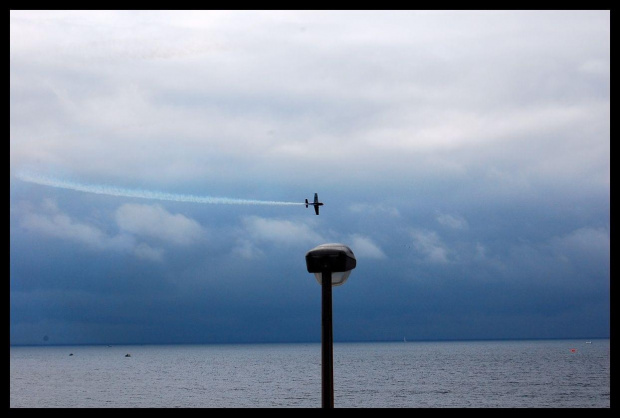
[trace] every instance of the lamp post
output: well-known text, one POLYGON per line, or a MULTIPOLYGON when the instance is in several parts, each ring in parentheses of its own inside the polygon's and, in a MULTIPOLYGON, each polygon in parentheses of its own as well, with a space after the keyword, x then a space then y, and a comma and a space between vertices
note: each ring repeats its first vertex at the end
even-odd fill
POLYGON ((333 342, 332 319, 332 286, 342 285, 348 278, 351 272, 356 266, 356 259, 350 248, 345 245, 336 243, 320 245, 307 252, 305 257, 308 273, 314 273, 316 279, 322 288, 322 404, 322 408, 334 408, 333 382, 333 342))

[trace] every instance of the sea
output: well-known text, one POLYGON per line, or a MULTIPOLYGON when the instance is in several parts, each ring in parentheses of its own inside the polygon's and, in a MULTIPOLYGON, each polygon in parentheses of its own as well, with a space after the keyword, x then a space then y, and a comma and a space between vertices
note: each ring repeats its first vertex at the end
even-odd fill
MULTIPOLYGON (((10 346, 10 408, 322 408, 321 342, 281 344, 55 346, 10 346)), ((529 340, 475 341, 333 343, 334 408, 610 408, 610 339, 580 340, 529 340)))

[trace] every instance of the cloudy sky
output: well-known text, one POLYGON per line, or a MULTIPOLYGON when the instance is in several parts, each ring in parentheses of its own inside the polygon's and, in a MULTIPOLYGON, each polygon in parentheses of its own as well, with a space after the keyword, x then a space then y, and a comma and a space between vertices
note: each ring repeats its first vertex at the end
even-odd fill
POLYGON ((305 266, 305 252, 320 244, 334 242, 350 246, 358 263, 347 282, 333 291, 334 341, 610 337, 610 11, 10 11, 10 344, 218 343, 249 342, 320 342, 321 288, 305 266), (319 216, 302 205, 242 204, 241 200, 301 203, 316 192, 324 203, 319 216), (162 196, 194 196, 198 202, 158 199, 162 196))

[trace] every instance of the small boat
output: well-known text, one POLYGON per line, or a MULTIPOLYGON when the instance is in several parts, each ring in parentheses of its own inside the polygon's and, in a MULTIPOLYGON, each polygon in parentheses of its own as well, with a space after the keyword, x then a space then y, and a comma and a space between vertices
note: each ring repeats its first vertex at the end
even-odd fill
POLYGON ((591 344, 591 341, 587 341, 584 343, 588 344, 591 344))
POLYGON ((131 355, 129 353, 124 356, 126 357, 131 357, 131 355))

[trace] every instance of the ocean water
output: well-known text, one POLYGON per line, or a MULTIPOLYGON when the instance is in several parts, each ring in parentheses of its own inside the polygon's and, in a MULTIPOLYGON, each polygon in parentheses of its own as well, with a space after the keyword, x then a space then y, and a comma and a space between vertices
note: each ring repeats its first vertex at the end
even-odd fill
MULTIPOLYGON (((10 347, 10 408, 321 408, 321 343, 306 344, 72 346, 10 347)), ((589 343, 580 340, 334 343, 334 408, 610 408, 610 339, 596 339, 589 343)))

